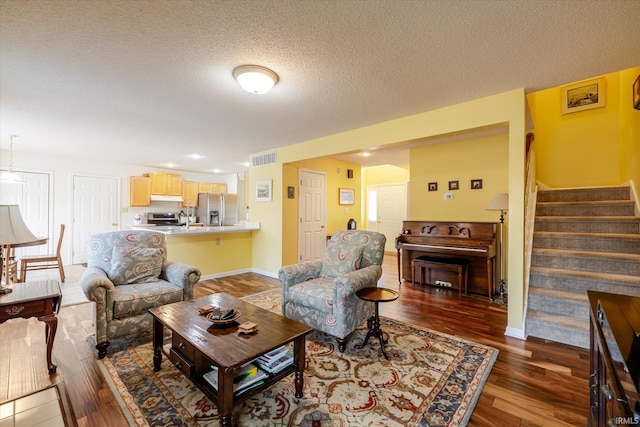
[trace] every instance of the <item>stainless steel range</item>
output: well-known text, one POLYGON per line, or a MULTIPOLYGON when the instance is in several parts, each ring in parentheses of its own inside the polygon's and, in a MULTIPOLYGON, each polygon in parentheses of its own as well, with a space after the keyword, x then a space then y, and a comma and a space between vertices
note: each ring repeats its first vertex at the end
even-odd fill
POLYGON ((147 222, 148 224, 152 224, 160 226, 163 225, 180 226, 185 225, 183 222, 182 224, 178 213, 148 213, 147 222))

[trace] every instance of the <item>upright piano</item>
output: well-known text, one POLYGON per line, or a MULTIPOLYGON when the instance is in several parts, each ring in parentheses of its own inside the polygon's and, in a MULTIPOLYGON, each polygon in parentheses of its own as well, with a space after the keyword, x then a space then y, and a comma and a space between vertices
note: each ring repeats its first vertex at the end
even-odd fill
POLYGON ((450 222, 428 221, 403 221, 403 228, 401 233, 396 239, 396 247, 398 254, 398 280, 411 281, 411 264, 414 259, 420 256, 428 256, 432 258, 463 259, 468 262, 468 285, 470 293, 487 294, 490 298, 494 295, 495 285, 494 280, 496 248, 496 223, 478 222, 450 222))

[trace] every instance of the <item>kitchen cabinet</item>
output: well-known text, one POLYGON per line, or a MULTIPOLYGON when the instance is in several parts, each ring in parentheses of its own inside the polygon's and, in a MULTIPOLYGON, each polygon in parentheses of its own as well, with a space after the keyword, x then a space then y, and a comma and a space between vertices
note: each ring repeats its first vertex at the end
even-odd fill
POLYGON ((150 206, 151 190, 151 178, 144 176, 130 176, 130 206, 150 206))
POLYGON ((190 206, 197 207, 198 203, 198 199, 199 185, 200 183, 193 181, 182 181, 182 193, 181 195, 184 201, 181 203, 181 207, 185 207, 190 206), (190 201, 194 203, 189 204, 190 201))
POLYGON ((182 191, 181 180, 181 176, 177 174, 166 173, 162 172, 153 172, 150 174, 151 178, 151 194, 158 195, 180 196, 182 191))
POLYGON ((227 193, 227 184, 225 183, 205 183, 201 182, 200 184, 199 182, 199 188, 198 192, 201 193, 227 193))

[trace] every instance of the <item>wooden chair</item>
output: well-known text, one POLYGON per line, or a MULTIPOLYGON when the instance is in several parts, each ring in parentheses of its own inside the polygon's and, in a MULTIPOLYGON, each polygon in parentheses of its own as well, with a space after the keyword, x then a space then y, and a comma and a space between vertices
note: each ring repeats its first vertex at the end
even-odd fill
POLYGON ((65 275, 61 255, 61 248, 65 229, 65 225, 61 224, 60 229, 60 233, 56 251, 55 254, 24 256, 20 258, 20 281, 25 283, 26 277, 26 272, 34 270, 49 269, 58 268, 59 270, 61 281, 65 282, 65 275))
POLYGON ((15 258, 15 250, 12 246, 10 249, 10 253, 8 253, 6 248, 3 244, 2 251, 2 255, 0 258, 1 264, 0 269, 2 269, 1 280, 3 282, 6 284, 18 282, 19 276, 18 278, 17 266, 18 262, 15 258), (9 257, 8 270, 9 271, 5 271, 6 262, 5 257, 9 257))

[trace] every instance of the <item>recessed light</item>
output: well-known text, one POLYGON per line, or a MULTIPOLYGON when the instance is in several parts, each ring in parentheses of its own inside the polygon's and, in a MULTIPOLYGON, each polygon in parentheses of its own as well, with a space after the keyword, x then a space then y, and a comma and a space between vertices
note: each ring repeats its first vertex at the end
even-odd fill
POLYGON ((193 159, 200 159, 204 158, 204 156, 196 153, 188 155, 188 157, 192 158, 193 159))
POLYGON ((371 153, 367 152, 364 152, 360 154, 364 157, 368 157, 371 156, 371 153))

